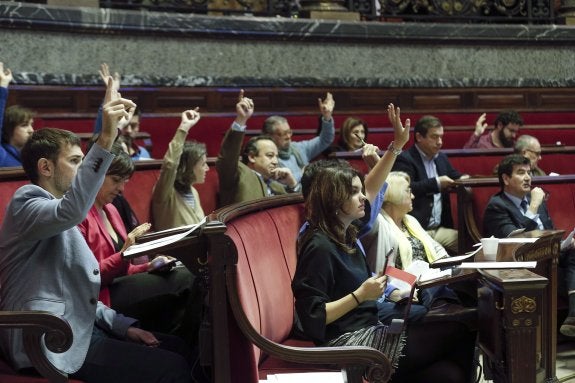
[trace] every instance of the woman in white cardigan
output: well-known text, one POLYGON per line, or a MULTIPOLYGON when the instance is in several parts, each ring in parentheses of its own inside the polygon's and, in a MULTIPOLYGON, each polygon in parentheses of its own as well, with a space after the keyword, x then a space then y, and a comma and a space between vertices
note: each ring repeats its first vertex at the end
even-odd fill
MULTIPOLYGON (((427 233, 415 218, 408 214, 412 209, 412 201, 414 197, 411 192, 409 175, 403 172, 391 172, 387 179, 388 186, 384 199, 383 208, 378 218, 378 228, 377 249, 376 253, 368 254, 368 262, 372 270, 381 270, 385 261, 385 256, 390 249, 394 249, 389 264, 401 269, 409 271, 410 267, 414 268, 416 260, 431 263, 440 258, 447 257, 447 251, 427 233)), ((447 285, 425 289, 420 292, 420 302, 429 309, 438 298, 444 302, 459 303, 457 296, 447 285)), ((394 290, 387 298, 393 302, 401 299, 400 290, 394 290)))

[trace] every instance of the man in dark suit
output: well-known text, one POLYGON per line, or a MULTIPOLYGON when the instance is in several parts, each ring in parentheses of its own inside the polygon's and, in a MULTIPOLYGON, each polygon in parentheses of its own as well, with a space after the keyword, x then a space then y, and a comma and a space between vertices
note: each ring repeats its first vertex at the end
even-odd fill
MULTIPOLYGON (((501 191, 491 198, 485 210, 483 227, 485 236, 493 236, 501 238, 507 237, 512 231, 523 228, 528 231, 538 229, 553 229, 554 227, 545 203, 545 192, 539 187, 531 188, 531 165, 529 159, 517 154, 513 154, 505 157, 500 163, 498 169, 498 175, 501 191)), ((575 252, 573 241, 573 232, 562 242, 559 263, 560 270, 562 269, 569 297, 569 315, 560 328, 561 333, 567 336, 575 337, 575 252)))
POLYGON ((433 116, 424 116, 416 124, 414 130, 415 144, 409 149, 399 155, 393 167, 393 171, 402 171, 408 174, 411 180, 411 189, 414 196, 413 209, 411 213, 436 241, 441 244, 452 253, 457 253, 457 231, 453 229, 453 219, 451 213, 450 197, 448 192, 454 185, 454 180, 468 177, 452 167, 446 155, 440 152, 444 133, 441 121, 433 116))

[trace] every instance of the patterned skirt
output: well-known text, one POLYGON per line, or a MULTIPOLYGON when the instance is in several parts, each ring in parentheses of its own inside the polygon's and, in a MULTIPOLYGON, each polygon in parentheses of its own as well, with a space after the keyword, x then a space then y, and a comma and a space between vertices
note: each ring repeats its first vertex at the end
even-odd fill
POLYGON ((406 341, 406 337, 404 332, 398 333, 389 333, 389 326, 381 324, 368 327, 352 332, 345 333, 338 337, 326 343, 325 346, 368 346, 379 350, 388 357, 393 367, 396 368, 404 346, 406 341))

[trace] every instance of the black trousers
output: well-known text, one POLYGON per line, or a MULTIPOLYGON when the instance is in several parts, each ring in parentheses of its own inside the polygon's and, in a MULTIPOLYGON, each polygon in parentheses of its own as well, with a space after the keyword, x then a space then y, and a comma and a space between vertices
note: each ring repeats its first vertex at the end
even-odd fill
POLYGON ((186 342, 175 336, 157 333, 153 333, 161 343, 159 347, 154 348, 124 340, 120 340, 109 336, 95 326, 88 352, 85 361, 80 370, 70 376, 71 378, 78 379, 91 383, 109 383, 113 382, 132 383, 192 383, 191 364, 195 358, 186 342))
POLYGON ((156 274, 152 273, 140 273, 116 278, 110 287, 111 307, 115 310, 125 315, 139 320, 141 328, 148 330, 177 335, 183 338, 191 344, 197 344, 197 334, 199 329, 201 306, 201 294, 195 287, 195 276, 186 268, 180 266, 166 272, 156 274))
POLYGON ((421 323, 413 323, 408 325, 407 334, 407 342, 403 352, 404 356, 399 359, 399 365, 391 380, 392 383, 469 383, 473 375, 476 335, 476 331, 469 331, 463 323, 447 321, 445 322, 421 323))

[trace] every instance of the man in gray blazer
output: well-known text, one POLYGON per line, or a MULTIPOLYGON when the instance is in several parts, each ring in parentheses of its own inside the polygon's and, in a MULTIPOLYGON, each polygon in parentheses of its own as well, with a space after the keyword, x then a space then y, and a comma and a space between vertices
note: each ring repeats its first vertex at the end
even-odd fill
MULTIPOLYGON (((159 348, 160 342, 156 335, 135 327, 136 320, 117 313, 98 301, 100 278, 98 263, 76 226, 85 218, 103 182, 108 168, 114 156, 109 151, 117 135, 117 122, 128 115, 125 109, 136 107, 131 101, 119 97, 109 86, 104 107, 103 130, 97 142, 84 159, 78 138, 73 133, 58 129, 42 129, 35 132, 22 150, 23 168, 32 183, 18 189, 9 203, 0 233, 0 271, 1 295, 0 308, 4 310, 42 310, 61 316, 71 325, 74 343, 64 353, 54 353, 44 349, 46 356, 55 367, 74 378, 95 382, 119 381, 124 382, 157 381, 166 376, 172 376, 175 382, 190 382, 190 371, 188 363, 182 355, 159 348)), ((32 367, 24 350, 21 330, 5 330, 0 335, 2 352, 17 370, 32 367)), ((178 341, 168 338, 168 343, 176 345, 178 341)))

